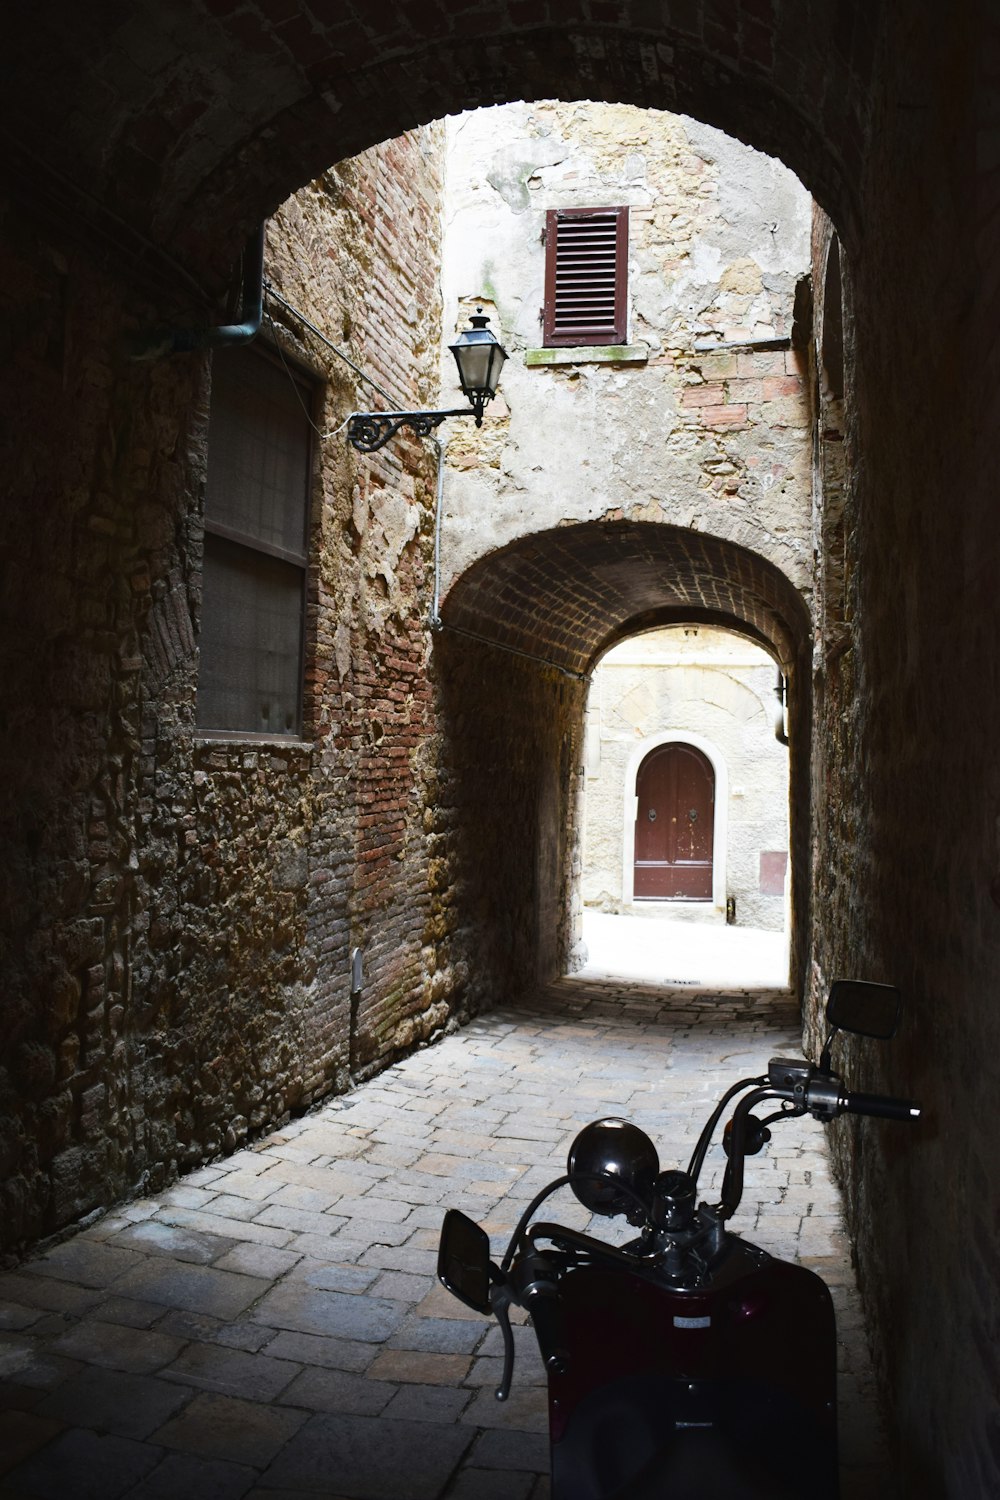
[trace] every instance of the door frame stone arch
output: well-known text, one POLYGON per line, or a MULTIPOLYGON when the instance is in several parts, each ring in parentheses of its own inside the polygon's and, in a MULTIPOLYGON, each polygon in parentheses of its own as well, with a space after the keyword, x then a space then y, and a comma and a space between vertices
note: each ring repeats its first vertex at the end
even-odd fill
MULTIPOLYGON (((728 770, 725 758, 714 743, 700 734, 680 729, 661 731, 638 742, 630 753, 625 770, 623 792, 622 905, 633 911, 637 904, 634 899, 634 830, 637 808, 636 778, 641 764, 650 753, 666 744, 679 743, 690 745, 705 755, 713 768, 715 784, 712 910, 724 914, 726 902, 728 818, 728 770)), ((648 907, 654 904, 645 899, 640 905, 648 907)))

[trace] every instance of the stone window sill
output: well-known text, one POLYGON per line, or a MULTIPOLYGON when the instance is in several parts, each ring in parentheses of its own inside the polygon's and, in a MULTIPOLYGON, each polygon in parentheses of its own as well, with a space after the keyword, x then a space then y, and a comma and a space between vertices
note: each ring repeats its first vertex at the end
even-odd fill
POLYGON ((217 731, 195 731, 194 740, 196 745, 208 746, 215 745, 231 747, 235 745, 245 745, 257 748, 268 746, 276 748, 299 750, 311 750, 312 741, 291 735, 271 735, 246 731, 217 731))
POLYGON ((546 367, 585 364, 647 364, 649 356, 649 350, 647 345, 608 345, 529 349, 525 351, 525 366, 530 367, 546 367))

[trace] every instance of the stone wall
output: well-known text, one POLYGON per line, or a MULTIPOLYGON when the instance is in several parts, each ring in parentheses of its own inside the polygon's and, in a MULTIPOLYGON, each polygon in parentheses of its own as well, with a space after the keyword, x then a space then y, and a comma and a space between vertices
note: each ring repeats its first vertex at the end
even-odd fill
MULTIPOLYGON (((145 1171, 146 1076, 135 1064, 134 930, 145 918, 137 854, 138 789, 146 707, 143 676, 155 653, 163 700, 176 691, 175 662, 194 653, 194 594, 184 559, 197 540, 193 498, 203 479, 205 363, 198 357, 150 366, 130 363, 128 338, 156 315, 149 295, 123 293, 112 253, 94 254, 64 232, 5 214, 4 504, 0 509, 4 585, 0 639, 5 697, 0 788, 3 993, 0 1005, 0 1162, 3 1238, 13 1244, 69 1221, 130 1188, 145 1171)), ((174 1126, 155 1089, 155 1130, 172 1139, 174 1126)), ((194 308, 179 301, 173 314, 190 319, 194 308)))
POLYGON ((537 981, 549 979, 564 969, 571 940, 571 881, 578 871, 584 683, 558 670, 445 630, 435 637, 435 673, 442 701, 442 765, 437 807, 427 817, 432 820, 437 857, 456 873, 456 883, 439 921, 463 957, 470 1001, 477 1007, 512 998, 537 981))
MULTIPOLYGON (((904 996, 904 1023, 892 1043, 843 1043, 839 1054, 851 1086, 920 1099, 925 1113, 917 1127, 847 1119, 837 1128, 837 1149, 885 1393, 891 1394, 901 1492, 915 1500, 984 1500, 1000 1488, 998 1228, 1000 1209, 994 1126, 1000 1027, 995 999, 1000 961, 997 812, 999 807, 997 639, 1000 635, 1000 546, 994 482, 984 443, 996 424, 997 199, 976 191, 976 102, 996 113, 997 36, 971 44, 970 13, 961 9, 946 31, 897 4, 892 18, 907 20, 907 46, 893 52, 873 101, 872 148, 867 179, 870 231, 853 254, 840 247, 844 344, 843 467, 832 483, 820 448, 818 534, 840 537, 843 550, 842 612, 834 570, 817 616, 826 622, 818 663, 814 993, 817 1003, 838 973, 896 983, 904 996)), ((829 295, 830 225, 819 223, 815 237, 814 286, 829 295)), ((824 370, 828 305, 817 316, 816 369, 824 370)))
MULTIPOLYGON (((405 437, 368 461, 355 457, 338 429, 352 408, 427 404, 437 373, 440 131, 432 128, 368 152, 304 188, 270 222, 266 272, 275 289, 259 340, 310 376, 318 388, 308 595, 303 738, 203 737, 195 724, 204 480, 209 427, 210 361, 198 354, 135 364, 129 340, 163 320, 163 304, 121 295, 117 277, 50 230, 24 230, 8 253, 7 282, 22 293, 22 313, 8 324, 17 378, 8 395, 13 432, 44 406, 50 445, 9 460, 11 503, 4 513, 4 676, 9 690, 3 773, 5 988, 1 1117, 5 1242, 16 1246, 227 1148, 418 1043, 464 1005, 443 912, 453 877, 433 846, 436 722, 429 668, 434 450, 405 437), (291 303, 393 396, 392 403, 363 382, 284 303, 291 303), (363 951, 364 985, 351 995, 352 948, 363 951)), ((167 322, 205 323, 209 309, 178 305, 167 322)))
POLYGON ((733 634, 702 626, 647 633, 611 649, 595 669, 588 698, 582 893, 583 902, 605 910, 726 922, 726 898, 734 899, 736 924, 780 931, 786 924, 785 868, 788 855, 788 748, 775 737, 777 668, 763 650, 733 634), (715 788, 719 835, 714 851, 716 899, 705 902, 632 901, 630 879, 635 837, 632 807, 639 761, 669 730, 712 752, 721 765, 715 788))

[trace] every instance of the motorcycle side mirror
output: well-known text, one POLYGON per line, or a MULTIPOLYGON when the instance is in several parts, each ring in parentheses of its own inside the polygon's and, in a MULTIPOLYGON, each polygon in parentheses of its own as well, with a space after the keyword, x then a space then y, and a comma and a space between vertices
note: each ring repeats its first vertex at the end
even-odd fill
POLYGON ((478 1312, 488 1314, 492 1311, 489 1294, 490 1282, 490 1244, 488 1234, 466 1215, 455 1209, 450 1209, 445 1214, 439 1243, 438 1276, 444 1287, 466 1305, 478 1312))
POLYGON ((888 1039, 894 1036, 898 1026, 901 1008, 900 990, 893 986, 865 981, 837 980, 832 984, 826 1008, 826 1017, 832 1029, 878 1039, 888 1039))

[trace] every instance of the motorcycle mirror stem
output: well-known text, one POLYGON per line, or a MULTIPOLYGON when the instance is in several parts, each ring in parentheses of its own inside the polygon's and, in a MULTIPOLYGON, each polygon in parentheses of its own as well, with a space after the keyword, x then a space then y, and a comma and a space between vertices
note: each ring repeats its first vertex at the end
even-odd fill
POLYGON ((829 1033, 823 1047, 818 1065, 818 1071, 825 1073, 830 1073, 832 1069, 832 1045, 838 1033, 838 1028, 833 1028, 829 1033))

